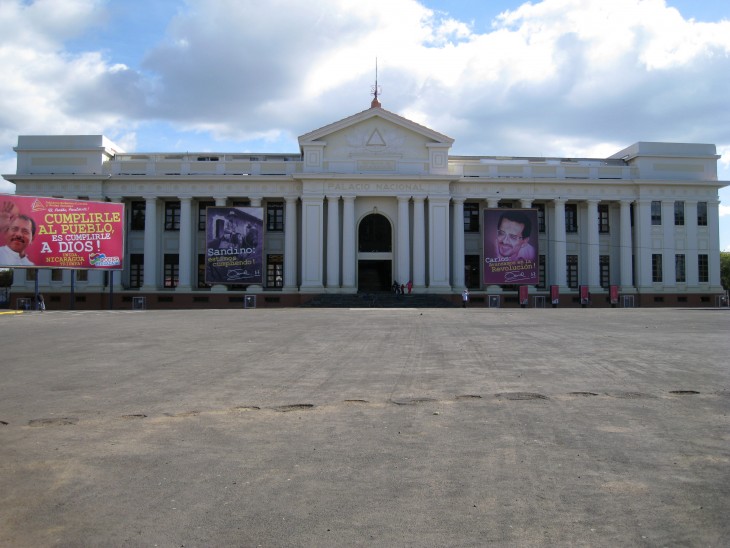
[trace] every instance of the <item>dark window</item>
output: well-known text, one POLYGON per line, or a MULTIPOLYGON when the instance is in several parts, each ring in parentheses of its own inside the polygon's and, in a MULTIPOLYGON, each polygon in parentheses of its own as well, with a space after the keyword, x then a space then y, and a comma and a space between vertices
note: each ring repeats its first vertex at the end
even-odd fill
POLYGON ((270 288, 282 288, 284 284, 283 279, 284 274, 283 267, 284 266, 283 259, 283 255, 278 254, 267 255, 267 276, 266 285, 270 288))
POLYGON ((567 279, 567 283, 568 287, 573 288, 578 288, 578 255, 566 255, 567 279))
POLYGON ((250 200, 234 200, 232 203, 232 207, 250 207, 250 200))
POLYGON ((685 216, 684 201, 675 201, 674 206, 674 224, 677 226, 683 226, 685 223, 685 216))
POLYGON ((546 264, 546 255, 539 255, 538 260, 538 275, 539 279, 536 287, 545 289, 547 285, 547 278, 546 271, 547 273, 546 264))
POLYGON ((609 208, 608 204, 598 204, 598 213, 599 233, 603 233, 605 234, 610 232, 609 219, 609 208))
POLYGON ((359 227, 358 240, 358 250, 361 252, 392 252, 392 231, 390 223, 385 216, 378 214, 370 214, 362 220, 359 227))
POLYGON ((167 231, 176 231, 180 229, 180 211, 181 209, 180 202, 165 202, 165 216, 164 229, 167 231))
POLYGON ((267 231, 274 232, 279 232, 284 231, 284 204, 281 202, 271 202, 267 204, 267 231))
POLYGON ((35 281, 37 277, 37 270, 39 269, 27 269, 25 270, 26 274, 26 280, 29 281, 35 281))
POLYGON ((83 282, 87 282, 88 280, 88 270, 77 270, 75 276, 76 274, 76 281, 83 282))
POLYGON ((567 233, 574 233, 578 231, 577 210, 577 204, 565 204, 565 229, 567 233))
POLYGON ((144 279, 144 254, 130 254, 130 288, 138 288, 142 287, 144 279))
POLYGON ((537 211, 538 231, 540 233, 545 233, 546 231, 545 204, 537 204, 534 206, 537 211))
POLYGON ((464 205, 464 232, 469 233, 479 232, 479 203, 467 202, 464 205))
POLYGON ((202 201, 198 203, 198 231, 205 231, 207 218, 206 208, 214 206, 216 204, 213 202, 206 201, 202 201))
POLYGON ((610 284, 610 259, 609 255, 600 255, 599 260, 600 287, 604 288, 608 288, 610 284))
POLYGON ((197 288, 209 288, 213 286, 210 284, 206 284, 205 279, 205 269, 206 263, 204 254, 198 254, 197 265, 197 288))
POLYGON ((651 225, 662 225, 661 203, 660 201, 651 201, 651 225))
POLYGON ((707 208, 707 202, 698 202, 697 207, 697 226, 707 226, 708 221, 707 208))
POLYGON ((179 282, 179 254, 164 254, 164 288, 176 288, 179 282))
POLYGON ((686 269, 685 254, 675 254, 675 274, 676 282, 682 283, 686 282, 686 269))
POLYGON ((51 281, 56 282, 62 282, 63 280, 63 270, 59 269, 52 269, 51 272, 51 281))
POLYGON ((698 281, 701 283, 705 283, 709 282, 709 269, 708 254, 698 254, 698 281))
POLYGON ((131 218, 130 222, 130 226, 131 230, 144 230, 145 226, 146 205, 144 201, 133 201, 130 205, 131 218))
POLYGON ((662 261, 662 254, 652 254, 652 281, 657 283, 663 281, 662 261))
POLYGON ((473 289, 478 289, 480 286, 481 277, 480 276, 480 265, 481 263, 479 255, 465 255, 465 287, 473 289))

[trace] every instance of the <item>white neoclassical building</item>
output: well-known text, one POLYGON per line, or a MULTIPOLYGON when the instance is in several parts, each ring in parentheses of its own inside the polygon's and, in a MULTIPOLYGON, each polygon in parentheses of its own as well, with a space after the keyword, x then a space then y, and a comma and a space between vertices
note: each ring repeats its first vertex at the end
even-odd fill
POLYGON ((53 307, 129 307, 135 296, 145 296, 147 307, 238 307, 246 295, 257 295, 257 306, 295 306, 322 295, 386 291, 394 281, 412 282, 415 293, 432 293, 457 302, 464 287, 468 287, 475 303, 517 305, 517 287, 484 285, 484 210, 488 208, 528 208, 537 210, 538 225, 534 230, 539 256, 539 284, 529 286, 530 306, 550 303, 550 290, 559 292, 559 306, 579 306, 579 287, 587 285, 593 306, 609 306, 609 287, 619 291, 622 306, 713 306, 721 292, 719 254, 718 190, 728 183, 717 180, 717 153, 712 144, 638 142, 607 158, 558 158, 449 155, 454 139, 381 108, 376 99, 369 109, 300 136, 298 154, 140 152, 126 153, 103 136, 18 136, 17 173, 3 176, 16 185, 16 194, 124 202, 126 214, 125 269, 114 273, 62 270, 15 270, 13 295, 31 294, 37 285, 53 307), (264 213, 264 274, 262 286, 207 286, 203 276, 207 206, 260 206, 264 213))

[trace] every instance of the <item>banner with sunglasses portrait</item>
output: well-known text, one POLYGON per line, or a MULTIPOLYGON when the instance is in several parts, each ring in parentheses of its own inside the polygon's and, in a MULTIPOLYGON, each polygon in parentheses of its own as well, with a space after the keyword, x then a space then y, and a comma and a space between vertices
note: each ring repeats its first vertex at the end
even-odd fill
POLYGON ((517 209, 499 208, 499 209, 484 209, 484 257, 483 282, 488 285, 533 285, 539 283, 538 256, 538 230, 536 209, 517 209))

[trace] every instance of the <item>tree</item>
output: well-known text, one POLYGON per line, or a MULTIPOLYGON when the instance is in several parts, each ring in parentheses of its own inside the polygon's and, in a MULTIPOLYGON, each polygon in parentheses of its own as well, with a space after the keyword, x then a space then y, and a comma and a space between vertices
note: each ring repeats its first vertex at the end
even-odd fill
POLYGON ((720 252, 721 266, 721 284, 725 290, 730 290, 730 252, 720 252))

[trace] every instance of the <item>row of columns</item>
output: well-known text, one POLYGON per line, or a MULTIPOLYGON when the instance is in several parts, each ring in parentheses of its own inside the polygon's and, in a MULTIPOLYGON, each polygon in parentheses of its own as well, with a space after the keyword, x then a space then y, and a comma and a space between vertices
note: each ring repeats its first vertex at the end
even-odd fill
MULTIPOLYGON (((412 279, 415 288, 425 288, 427 267, 430 287, 451 287, 458 289, 464 287, 464 197, 451 198, 452 239, 448 240, 449 197, 429 198, 429 264, 426 266, 425 197, 413 197, 413 234, 410 233, 409 197, 397 197, 397 205, 395 277, 400 280, 412 279)), ((355 196, 327 196, 323 199, 327 202, 326 272, 322 272, 322 243, 323 197, 302 197, 302 244, 305 249, 302 259, 302 289, 314 291, 324 288, 324 273, 327 288, 355 289, 357 256, 355 196), (343 200, 341 232, 339 199, 343 200)), ((637 253, 636 286, 652 287, 652 245, 651 200, 620 200, 619 251, 619 284, 625 291, 633 286, 632 260, 634 245, 642 252, 637 253), (633 202, 637 210, 633 237, 630 209, 633 202)), ((179 291, 189 291, 193 284, 195 222, 192 197, 180 197, 179 291)), ((552 201, 554 207, 550 227, 550 282, 564 288, 567 284, 566 261, 565 198, 557 198, 552 201)), ((156 290, 158 269, 158 196, 146 196, 144 246, 144 290, 156 290)), ((285 200, 284 275, 284 290, 297 290, 297 196, 287 196, 285 200)), ((587 229, 585 236, 588 270, 583 278, 592 288, 600 286, 598 200, 587 200, 587 229)), ((662 205, 664 286, 676 285, 674 265, 675 246, 674 201, 663 201, 662 205)), ((697 242, 697 201, 685 201, 686 242, 697 242)), ((697 250, 686 250, 686 277, 688 281, 697 280, 697 250)), ((719 266, 712 264, 715 255, 708 252, 710 259, 711 284, 719 286, 719 266)), ((717 207, 708 207, 708 227, 717 227, 719 222, 717 207)), ((216 196, 215 206, 226 206, 227 196, 216 196)), ((710 229, 711 245, 719 245, 716 230, 710 229)), ((490 197, 486 207, 497 208, 500 200, 490 197)), ((533 200, 523 199, 520 207, 530 208, 533 200)), ((251 207, 260 207, 261 199, 251 198, 251 207)))

